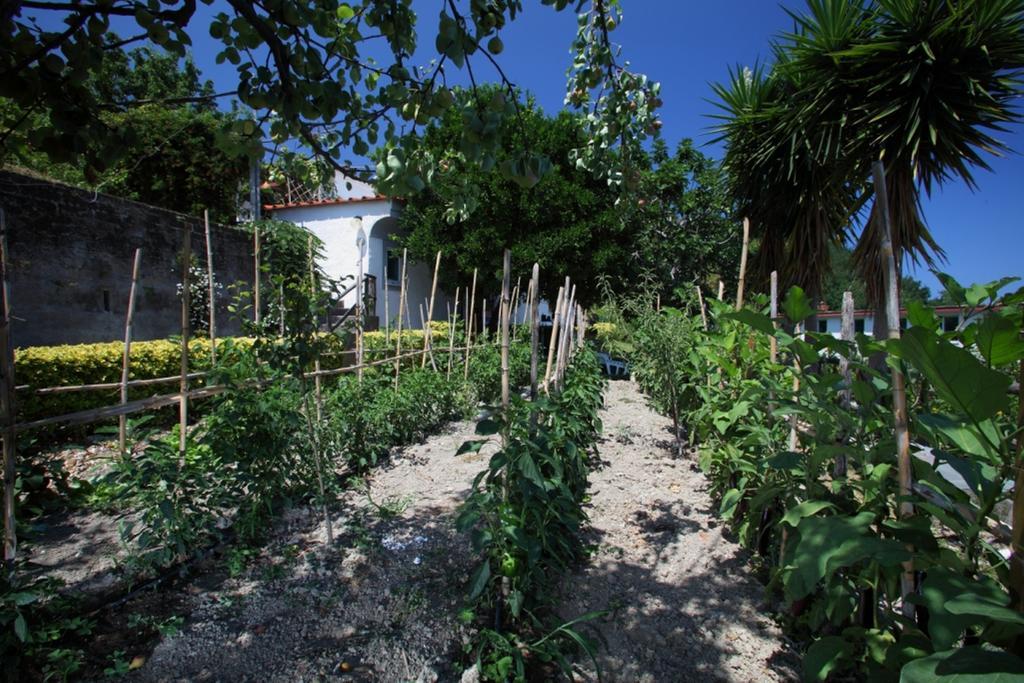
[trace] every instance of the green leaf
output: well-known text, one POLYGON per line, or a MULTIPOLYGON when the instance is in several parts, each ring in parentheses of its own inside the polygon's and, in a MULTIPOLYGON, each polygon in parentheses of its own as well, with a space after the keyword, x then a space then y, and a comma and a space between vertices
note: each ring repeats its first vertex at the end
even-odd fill
POLYGON ((742 492, 734 488, 726 492, 721 502, 719 514, 727 520, 731 519, 735 512, 736 506, 742 497, 742 492))
POLYGON ((1006 602, 995 602, 973 594, 962 594, 946 602, 944 606, 946 610, 953 614, 962 615, 969 615, 985 617, 992 620, 1020 625, 1024 625, 1024 615, 1005 606, 1006 602))
POLYGON ((1011 381, 1009 377, 985 366, 967 351, 954 345, 930 331, 922 328, 911 328, 905 331, 901 339, 890 342, 890 349, 897 355, 913 365, 929 380, 939 394, 959 411, 976 422, 980 422, 1009 407, 1007 391, 1011 381))
POLYGON ((489 436, 498 433, 500 426, 497 421, 489 419, 484 419, 477 423, 475 433, 479 435, 489 436))
POLYGON ((793 285, 788 291, 782 305, 782 309, 788 319, 794 323, 798 323, 813 315, 814 309, 811 305, 809 299, 802 288, 793 285))
POLYGON ((825 501, 805 501, 788 510, 782 518, 781 522, 796 527, 802 519, 816 514, 822 510, 829 508, 834 508, 834 505, 825 501))
POLYGON ((1024 357, 1024 339, 1022 339, 1020 327, 1013 318, 993 313, 986 316, 977 326, 977 334, 975 338, 975 342, 979 350, 991 366, 997 367, 1013 363, 1024 357))
POLYGON ((1024 681, 1024 661, 1008 652, 975 646, 967 646, 959 648, 943 651, 907 663, 900 672, 900 683, 1019 683, 1024 681))
POLYGON ((27 626, 24 618, 22 614, 18 613, 14 621, 14 630, 19 640, 25 642, 28 637, 27 626))
POLYGON ((829 675, 841 662, 852 654, 852 644, 837 636, 827 636, 815 641, 808 649, 803 660, 803 681, 825 681, 829 675))
POLYGON ((460 446, 455 455, 458 456, 468 453, 477 453, 482 449, 483 445, 487 443, 487 440, 471 440, 465 442, 460 446))
POLYGON ((849 566, 868 558, 885 566, 891 566, 908 559, 910 555, 902 544, 873 536, 871 526, 874 520, 874 513, 863 512, 855 516, 805 517, 797 526, 799 536, 792 557, 793 571, 786 577, 786 590, 791 597, 799 599, 814 591, 821 580, 829 576, 838 568, 849 566))
POLYGON ((539 470, 532 456, 525 452, 518 460, 517 464, 524 477, 540 488, 544 488, 544 479, 539 470))
POLYGON ((765 465, 773 469, 782 470, 795 470, 801 468, 803 464, 803 455, 790 451, 784 451, 769 458, 764 461, 765 465))
POLYGON ((487 586, 491 576, 490 566, 489 561, 484 560, 474 573, 471 579, 470 586, 469 600, 472 601, 477 599, 483 593, 487 586))
POLYGON ((978 617, 970 614, 957 614, 946 609, 945 604, 954 598, 969 596, 992 603, 1006 604, 1009 600, 1005 593, 995 581, 987 577, 969 578, 944 567, 937 566, 929 569, 921 585, 919 594, 912 596, 912 601, 916 604, 921 604, 928 608, 929 612, 928 632, 937 650, 946 650, 957 643, 965 629, 972 625, 981 623, 978 617))
POLYGON ((991 418, 975 425, 970 425, 961 420, 957 420, 950 416, 941 414, 923 414, 915 416, 915 421, 926 430, 936 432, 949 439, 966 454, 987 457, 998 456, 998 445, 1002 440, 991 418))
POLYGON ((355 16, 355 10, 349 5, 344 3, 338 6, 337 15, 338 19, 344 21, 350 19, 355 16))
POLYGON ((770 335, 775 332, 771 319, 767 316, 749 309, 744 308, 738 311, 727 313, 721 316, 724 319, 732 319, 747 325, 754 329, 770 335))

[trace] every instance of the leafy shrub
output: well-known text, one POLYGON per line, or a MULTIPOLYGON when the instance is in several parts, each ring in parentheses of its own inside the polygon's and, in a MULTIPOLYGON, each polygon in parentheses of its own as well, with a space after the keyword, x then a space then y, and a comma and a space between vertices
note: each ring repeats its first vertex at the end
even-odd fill
MULTIPOLYGON (((592 652, 592 644, 572 628, 576 621, 561 625, 551 610, 560 576, 584 554, 579 532, 587 517, 582 507, 587 487, 589 449, 594 445, 600 426, 598 414, 604 384, 595 354, 586 351, 576 354, 568 370, 560 393, 530 403, 516 398, 505 420, 498 422, 488 419, 478 423, 477 433, 486 436, 501 432, 502 448, 490 458, 488 468, 477 476, 472 492, 460 511, 456 526, 463 531, 472 531, 473 546, 483 560, 471 578, 469 599, 485 626, 479 631, 477 641, 468 646, 484 679, 494 681, 540 679, 546 662, 555 664, 566 674, 571 669, 566 652, 579 645, 592 652)), ((487 439, 464 443, 459 452, 479 450, 487 439)))
MULTIPOLYGON (((1006 393, 1024 358, 1024 290, 1002 297, 997 294, 1011 279, 965 288, 941 274, 948 293, 968 320, 955 332, 944 332, 937 316, 925 306, 910 304, 903 338, 882 343, 860 335, 854 344, 811 332, 800 338, 778 328, 756 307, 737 311, 711 300, 711 331, 691 321, 687 332, 668 333, 675 321, 672 313, 637 324, 636 377, 664 411, 670 409, 671 383, 696 398, 680 405, 680 418, 701 441, 700 462, 720 503, 720 511, 744 543, 757 551, 770 574, 769 588, 788 606, 784 619, 792 633, 806 642, 805 680, 852 676, 872 680, 934 681, 943 673, 980 678, 1024 673, 1024 662, 1013 653, 1024 621, 1010 606, 1024 569, 1015 552, 1007 562, 995 542, 1002 523, 995 510, 1011 495, 1019 461, 1020 405, 1006 393), (915 444, 929 447, 935 461, 911 457, 913 485, 909 496, 900 495, 892 410, 893 373, 873 368, 869 357, 888 352, 890 368, 901 368, 906 384, 910 428, 915 444), (839 355, 849 359, 849 381, 829 360, 839 355), (768 337, 774 337, 779 353, 777 363, 770 359, 768 337), (898 512, 906 501, 913 504, 912 516, 898 512), (905 575, 908 561, 916 573, 905 575)), ((803 321, 814 311, 803 292, 793 287, 781 306, 791 326, 803 321)))
POLYGON ((364 470, 385 457, 392 447, 418 440, 453 419, 465 415, 469 406, 461 379, 449 380, 441 373, 419 368, 402 372, 398 392, 394 390, 393 377, 385 373, 368 373, 361 383, 356 377, 345 377, 331 390, 326 393, 324 401, 324 434, 332 451, 356 470, 364 470))

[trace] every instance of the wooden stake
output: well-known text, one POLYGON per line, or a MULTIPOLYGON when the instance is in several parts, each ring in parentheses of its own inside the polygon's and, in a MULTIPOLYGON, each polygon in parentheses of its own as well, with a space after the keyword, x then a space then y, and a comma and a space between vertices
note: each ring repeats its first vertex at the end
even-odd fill
MULTIPOLYGON (((398 330, 397 339, 396 357, 401 356, 402 333, 403 312, 406 304, 406 285, 407 249, 403 249, 403 253, 401 273, 400 292, 398 317, 397 326, 398 330)), ((401 361, 396 358, 394 371, 395 375, 394 385, 396 393, 399 389, 399 383, 400 367, 401 361)))
POLYGON ((460 288, 457 287, 453 306, 451 310, 455 314, 449 313, 449 339, 448 362, 446 377, 450 380, 453 366, 454 354, 454 347, 455 333, 457 322, 458 308, 460 297, 460 288))
MULTIPOLYGON (((317 424, 322 424, 322 390, 320 373, 321 369, 320 354, 318 349, 314 359, 314 381, 315 401, 317 424)), ((313 246, 313 236, 311 234, 308 241, 308 260, 310 279, 310 290, 315 304, 318 298, 317 296, 318 292, 315 269, 315 260, 313 246)), ((319 323, 317 327, 319 331, 319 323)))
POLYGON ((511 252, 507 248, 504 252, 503 263, 502 294, 500 313, 501 335, 501 393, 503 410, 507 418, 510 402, 509 333, 510 299, 511 252))
POLYGON ((477 273, 477 269, 474 268, 471 291, 467 302, 468 310, 466 321, 466 328, 464 372, 464 380, 468 380, 470 357, 470 348, 472 344, 472 337, 474 318, 474 313, 477 273))
MULTIPOLYGON (((423 357, 421 363, 421 367, 425 367, 427 358, 428 351, 431 351, 432 338, 432 331, 430 327, 436 294, 441 256, 441 251, 438 251, 436 257, 430 297, 428 307, 426 325, 424 329, 424 338, 423 357)), ((431 352, 431 359, 433 363, 433 356, 431 352)))
POLYGON ((384 347, 388 349, 390 348, 390 320, 389 297, 389 292, 387 268, 385 264, 385 270, 383 280, 384 299, 385 337, 384 347))
POLYGON ((261 244, 259 224, 254 221, 254 265, 255 269, 254 292, 254 321, 258 326, 261 321, 261 292, 260 288, 261 274, 261 244))
POLYGON ((740 310, 743 306, 744 300, 744 288, 748 254, 750 225, 748 218, 743 218, 743 237, 738 285, 737 286, 737 295, 736 310, 740 310))
MULTIPOLYGON (((128 390, 130 354, 133 321, 141 261, 141 248, 136 248, 134 258, 126 317, 120 395, 121 404, 126 404, 128 400, 128 390)), ((122 456, 126 454, 127 446, 126 423, 128 418, 122 414, 119 418, 119 450, 122 456)))
POLYGON ((0 400, 0 410, 3 423, 3 467, 4 489, 3 511, 4 525, 4 567, 8 575, 12 577, 17 553, 17 539, 15 514, 16 456, 16 405, 13 344, 10 327, 10 299, 6 218, 3 209, 0 207, 0 299, 0 316, 0 400))
MULTIPOLYGON (((359 250, 359 258, 357 266, 356 309, 356 335, 357 365, 362 366, 364 358, 363 337, 365 310, 364 312, 365 292, 365 288, 363 264, 366 246, 364 241, 361 241, 363 235, 362 228, 359 229, 359 238, 357 246, 359 250)), ((363 372, 361 368, 357 374, 358 382, 362 382, 363 376, 363 372)))
POLYGON ((531 354, 530 377, 530 396, 532 401, 536 400, 538 391, 538 358, 539 336, 539 263, 534 263, 530 285, 531 296, 529 302, 529 310, 531 334, 530 341, 531 354))
POLYGON ((723 301, 724 299, 725 286, 723 281, 721 279, 718 284, 718 297, 717 297, 719 301, 723 301))
MULTIPOLYGON (((792 386, 794 403, 798 400, 798 394, 800 386, 800 380, 801 364, 798 356, 795 356, 793 363, 794 372, 792 386)), ((789 451, 796 451, 798 446, 797 417, 794 413, 790 418, 789 451)), ((799 339, 803 333, 803 323, 797 323, 794 330, 794 336, 799 339)))
POLYGON ((705 304, 703 299, 702 292, 700 285, 696 285, 696 289, 702 322, 703 331, 708 331, 708 324, 705 304))
MULTIPOLYGON (((770 316, 772 323, 773 329, 777 329, 778 325, 777 321, 778 317, 778 275, 777 271, 773 270, 770 276, 770 316)), ((777 361, 777 356, 778 346, 776 337, 773 334, 770 339, 770 362, 774 365, 777 361)))
POLYGON ((188 344, 190 332, 189 316, 190 306, 190 281, 189 276, 191 257, 191 229, 190 225, 183 225, 182 268, 182 296, 181 319, 181 365, 179 423, 180 430, 179 439, 179 465, 183 466, 186 452, 186 445, 188 410, 188 378, 189 356, 188 344))
MULTIPOLYGON (((894 247, 892 241, 892 224, 885 179, 885 170, 881 161, 876 161, 873 166, 873 173, 876 207, 883 227, 881 250, 886 280, 886 312, 889 339, 899 340, 901 334, 899 308, 899 285, 894 247)), ((912 471, 907 413, 905 378, 897 363, 892 371, 894 434, 897 447, 897 454, 900 495, 903 499, 899 507, 900 518, 904 519, 913 515, 913 506, 910 500, 912 485, 912 471)), ((915 591, 914 565, 912 559, 904 563, 901 579, 902 610, 905 617, 910 618, 914 617, 914 605, 907 601, 907 597, 915 591)))
POLYGON ((205 238, 208 278, 208 301, 209 335, 211 347, 211 366, 216 364, 216 334, 215 311, 216 307, 215 290, 215 279, 212 255, 211 232, 208 214, 208 210, 204 210, 205 238))
POLYGON ((550 394, 550 383, 559 332, 561 310, 564 304, 565 286, 559 288, 556 299, 556 306, 552 318, 552 327, 543 384, 546 393, 550 394))
MULTIPOLYGON (((842 298, 841 339, 852 343, 854 339, 854 300, 852 291, 845 291, 842 298)), ((850 368, 850 359, 848 354, 842 354, 839 360, 839 367, 843 380, 844 388, 840 395, 841 406, 847 411, 851 409, 852 397, 852 378, 850 368)), ((847 463, 845 455, 839 453, 834 464, 833 475, 836 479, 847 477, 847 463)))

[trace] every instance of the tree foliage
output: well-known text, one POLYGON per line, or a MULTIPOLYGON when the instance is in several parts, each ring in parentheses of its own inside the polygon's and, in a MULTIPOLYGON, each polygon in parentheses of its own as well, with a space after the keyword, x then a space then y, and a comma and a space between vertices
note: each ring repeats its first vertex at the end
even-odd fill
POLYGON ((585 140, 586 130, 579 118, 565 112, 549 118, 529 98, 518 104, 520 115, 504 124, 502 148, 488 168, 470 163, 455 149, 471 116, 466 109, 474 99, 500 93, 498 85, 457 92, 456 103, 437 125, 430 126, 412 149, 440 158, 440 171, 429 188, 407 201, 401 219, 411 257, 431 263, 437 251, 443 252, 442 285, 449 291, 470 282, 474 268, 479 268, 478 293, 487 296, 499 293, 503 248, 511 249, 517 276, 527 277, 534 261, 550 276, 542 279, 542 295, 554 302, 561 275, 569 275, 577 285, 577 297, 585 306, 595 302, 602 279, 615 291, 625 291, 649 279, 657 281, 667 297, 676 287, 707 279, 712 274, 735 274, 740 241, 738 228, 729 222, 729 204, 721 171, 686 139, 672 156, 663 141, 656 140, 652 152, 635 156, 631 193, 610 192, 606 181, 571 162, 573 151, 585 140), (528 190, 498 169, 527 145, 552 161, 552 169, 528 190))
MULTIPOLYGON (((776 40, 773 67, 735 70, 728 84, 714 86, 723 112, 718 131, 727 144, 726 165, 735 181, 734 192, 744 214, 752 218, 762 248, 755 262, 762 274, 777 268, 790 281, 816 293, 829 266, 829 246, 846 242, 872 192, 871 167, 876 160, 884 160, 897 263, 902 255, 929 263, 943 255, 920 216, 919 193, 954 178, 973 186, 973 169, 988 168, 983 155, 1007 150, 995 135, 1021 117, 1012 104, 1019 95, 1024 63, 1024 14, 1015 0, 869 0, 808 0, 805 12, 791 12, 795 28, 776 40)), ((855 246, 855 259, 873 301, 881 299, 880 226, 872 213, 855 246)))
MULTIPOLYGON (((452 102, 447 75, 464 69, 473 81, 471 59, 490 61, 510 96, 513 90, 495 56, 501 51, 500 31, 524 10, 521 0, 446 0, 442 5, 431 65, 420 69, 410 62, 419 45, 418 18, 410 0, 278 0, 262 3, 226 0, 210 23, 197 22, 196 0, 112 0, 90 3, 13 0, 0 13, 0 97, 10 98, 22 113, 4 122, 0 143, 6 149, 14 132, 32 130, 34 146, 57 159, 68 149, 72 158, 83 162, 88 175, 102 173, 122 156, 127 132, 106 124, 101 113, 136 106, 140 100, 122 101, 87 85, 129 46, 146 42, 182 58, 194 39, 210 37, 221 44, 217 60, 237 67, 238 86, 233 92, 204 94, 204 99, 233 94, 248 108, 247 114, 226 124, 236 135, 236 147, 252 157, 262 156, 265 139, 278 154, 295 154, 296 143, 338 169, 366 178, 374 170, 357 162, 375 147, 381 191, 399 195, 417 192, 433 176, 438 160, 427 156, 411 157, 402 153, 403 136, 443 114, 452 102), (139 32, 121 40, 110 34, 112 18, 133 18, 139 32), (27 121, 36 112, 51 113, 38 127, 27 121), (40 30, 38 25, 55 26, 63 22, 64 29, 40 30)), ((644 137, 658 129, 659 85, 630 70, 609 37, 622 19, 619 0, 582 0, 572 4, 580 18, 572 48, 574 57, 568 78, 566 103, 586 113, 586 134, 575 154, 580 163, 620 183, 644 137)), ((469 161, 487 166, 502 142, 492 134, 496 124, 516 114, 513 108, 480 102, 459 148, 469 161)), ((522 183, 534 183, 548 166, 543 158, 525 149, 505 170, 522 183)), ((541 0, 541 4, 563 11, 569 0, 541 0)), ((163 104, 181 102, 179 97, 165 97, 163 104)))
MULTIPOLYGON (((107 109, 98 114, 99 122, 118 133, 123 145, 115 162, 101 170, 87 161, 100 143, 88 138, 80 141, 84 148, 51 148, 41 133, 60 112, 56 109, 31 111, 26 120, 32 126, 26 130, 13 129, 2 159, 65 182, 197 216, 208 209, 214 221, 235 221, 239 185, 245 178, 249 161, 237 151, 233 134, 225 137, 225 125, 235 119, 233 113, 219 112, 207 98, 213 85, 201 81, 200 74, 191 59, 147 48, 138 48, 125 53, 115 53, 83 84, 99 101, 134 105, 107 109)), ((0 100, 0 117, 8 127, 25 114, 24 109, 12 100, 0 100)))
MULTIPOLYGON (((831 269, 824 281, 821 298, 828 306, 830 310, 836 311, 841 310, 843 293, 847 291, 852 291, 856 309, 868 308, 867 290, 862 277, 856 270, 852 251, 844 246, 833 246, 830 250, 831 269)), ((912 301, 923 304, 933 302, 931 290, 920 281, 908 275, 901 275, 901 305, 905 307, 912 301)))

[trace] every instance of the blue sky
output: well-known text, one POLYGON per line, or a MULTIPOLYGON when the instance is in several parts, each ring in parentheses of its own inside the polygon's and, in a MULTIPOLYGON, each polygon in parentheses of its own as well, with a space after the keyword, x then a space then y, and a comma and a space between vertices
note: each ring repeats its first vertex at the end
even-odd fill
MULTIPOLYGON (((781 5, 771 0, 719 0, 712 2, 665 0, 622 0, 625 20, 611 35, 623 48, 623 56, 636 69, 663 83, 662 135, 672 148, 681 138, 692 137, 700 146, 708 143, 712 112, 710 82, 726 80, 729 66, 748 65, 770 58, 769 42, 774 35, 791 28, 791 22, 781 5)), ((979 188, 974 193, 961 183, 949 184, 924 201, 925 220, 949 258, 942 268, 963 282, 989 281, 1007 275, 1024 276, 1024 232, 1018 195, 1024 191, 1024 126, 1016 125, 1002 138, 1016 153, 1008 157, 991 159, 992 173, 979 169, 975 176, 979 188)), ((575 16, 568 10, 558 13, 534 0, 525 0, 525 12, 502 32, 505 49, 499 60, 512 82, 534 93, 545 110, 552 112, 562 107, 570 44, 576 29, 575 16)), ((204 76, 213 80, 219 89, 230 90, 238 84, 233 66, 215 64, 217 45, 203 28, 218 8, 200 4, 192 35, 194 57, 204 76)), ((413 0, 420 15, 419 33, 424 62, 431 56, 441 0, 413 0)), ((474 61, 478 81, 498 78, 483 58, 474 61)), ((937 292, 939 284, 928 271, 909 271, 937 292)), ((720 159, 722 149, 716 146, 704 146, 705 153, 720 159)), ((783 0, 786 6, 800 10, 804 0, 783 0)), ((448 82, 465 82, 457 77, 448 82)))

